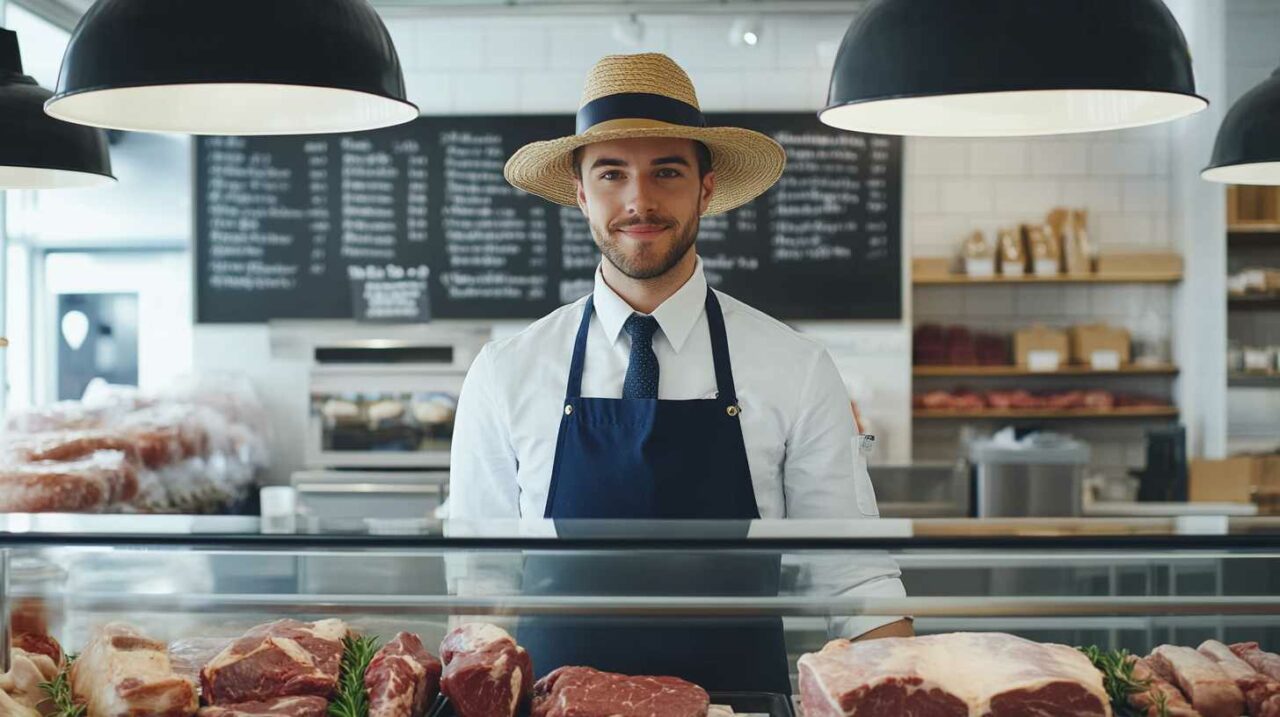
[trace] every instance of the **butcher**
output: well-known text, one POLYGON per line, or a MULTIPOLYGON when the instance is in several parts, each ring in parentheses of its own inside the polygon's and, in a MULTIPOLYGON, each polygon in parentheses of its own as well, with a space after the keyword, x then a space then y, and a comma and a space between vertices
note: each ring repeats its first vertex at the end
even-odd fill
MULTIPOLYGON (((486 344, 470 368, 460 396, 452 443, 449 514, 451 518, 653 519, 878 518, 875 495, 856 447, 858 433, 847 391, 832 359, 820 343, 710 286, 696 247, 700 217, 727 212, 760 196, 780 178, 786 160, 782 146, 763 134, 740 128, 707 126, 688 75, 664 54, 605 56, 589 73, 572 136, 524 145, 506 164, 504 175, 517 188, 583 211, 602 256, 590 295, 550 313, 519 334, 486 344)), ((635 674, 661 672, 692 681, 708 689, 790 692, 780 619, 672 623, 614 619, 598 623, 585 619, 523 621, 518 634, 540 676, 564 664, 635 674)), ((687 580, 702 580, 709 596, 758 566, 722 565, 712 555, 687 565, 676 561, 613 568, 624 573, 651 573, 655 591, 695 590, 687 580)), ((525 587, 587 595, 609 589, 609 564, 567 560, 557 565, 526 563, 525 587)), ((850 620, 847 637, 862 639, 913 634, 909 619, 850 620)), ((874 594, 903 595, 896 571, 877 579, 874 594)), ((776 565, 771 578, 734 594, 777 593, 776 565)))

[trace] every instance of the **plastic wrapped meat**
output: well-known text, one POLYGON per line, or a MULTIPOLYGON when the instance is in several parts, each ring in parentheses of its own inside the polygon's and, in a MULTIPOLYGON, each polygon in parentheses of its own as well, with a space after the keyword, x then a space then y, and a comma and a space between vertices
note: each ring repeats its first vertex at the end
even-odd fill
POLYGON ((165 643, 147 637, 131 626, 121 623, 111 623, 97 630, 71 667, 71 682, 74 695, 86 703, 88 717, 133 717, 138 714, 153 717, 186 717, 195 714, 198 705, 195 684, 173 672, 165 643))
POLYGON ((76 461, 56 462, 48 461, 0 466, 0 512, 100 512, 119 497, 137 492, 138 480, 136 466, 120 451, 100 451, 87 458, 76 461))

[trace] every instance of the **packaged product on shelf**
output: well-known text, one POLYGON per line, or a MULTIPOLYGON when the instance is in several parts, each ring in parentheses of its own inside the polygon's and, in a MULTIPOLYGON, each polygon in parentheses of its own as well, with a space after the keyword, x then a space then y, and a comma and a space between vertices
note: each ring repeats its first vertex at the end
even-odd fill
POLYGON ((1035 325, 1015 333, 1014 342, 1014 352, 1017 365, 1032 371, 1056 371, 1062 365, 1067 364, 1070 354, 1069 335, 1063 331, 1049 328, 1042 325, 1035 325))
POLYGON ((1090 239, 1087 226, 1088 222, 1088 212, 1083 208, 1073 210, 1054 210, 1068 212, 1069 216, 1068 229, 1063 241, 1064 247, 1063 251, 1065 272, 1070 275, 1077 276, 1093 274, 1094 268, 1094 260, 1096 256, 1096 250, 1090 239))
POLYGON ((1027 269, 1027 256, 1021 230, 1012 228, 1008 228, 999 230, 997 245, 997 262, 999 274, 1006 276, 1025 276, 1027 269))
POLYGON ((1130 363, 1131 353, 1130 333, 1126 329, 1100 323, 1074 326, 1070 329, 1072 363, 1088 365, 1097 370, 1115 370, 1130 363))
POLYGON ((987 240, 983 231, 974 231, 965 240, 962 251, 965 273, 972 277, 992 277, 996 271, 996 250, 987 240))
POLYGON ((1042 226, 1029 226, 1025 227, 1027 242, 1033 273, 1037 276, 1055 276, 1059 274, 1061 265, 1060 246, 1054 227, 1048 223, 1042 226))

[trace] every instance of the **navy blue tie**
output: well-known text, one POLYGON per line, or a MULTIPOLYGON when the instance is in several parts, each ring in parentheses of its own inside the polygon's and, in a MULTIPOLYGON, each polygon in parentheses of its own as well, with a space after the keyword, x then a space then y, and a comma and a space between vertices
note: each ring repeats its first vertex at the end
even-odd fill
POLYGON ((654 399, 658 398, 659 367, 657 358, 652 346, 652 339, 659 326, 655 317, 632 314, 625 322, 624 329, 631 338, 631 347, 628 367, 624 382, 622 398, 627 399, 654 399))

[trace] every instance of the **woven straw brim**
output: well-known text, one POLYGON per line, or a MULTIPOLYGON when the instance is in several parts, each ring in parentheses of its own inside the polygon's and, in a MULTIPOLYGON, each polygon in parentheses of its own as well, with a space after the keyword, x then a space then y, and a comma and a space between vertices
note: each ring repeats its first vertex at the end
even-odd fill
POLYGON ((704 216, 722 213, 738 207, 758 197, 775 184, 782 174, 786 161, 785 151, 778 143, 763 134, 742 128, 726 127, 707 128, 667 125, 661 126, 604 130, 526 145, 516 152, 505 165, 504 176, 514 186, 565 206, 578 206, 572 155, 577 148, 594 143, 631 138, 684 138, 703 142, 710 151, 716 179, 715 190, 704 216))

